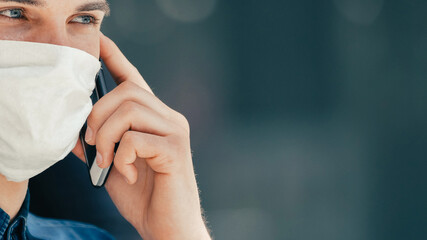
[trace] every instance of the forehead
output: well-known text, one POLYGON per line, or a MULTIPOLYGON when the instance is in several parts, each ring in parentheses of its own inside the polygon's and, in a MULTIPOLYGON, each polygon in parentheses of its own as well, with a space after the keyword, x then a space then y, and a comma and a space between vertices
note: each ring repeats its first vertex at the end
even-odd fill
POLYGON ((78 5, 77 10, 80 11, 90 11, 99 10, 105 12, 107 16, 110 12, 110 9, 108 3, 104 0, 64 0, 60 1, 56 0, 0 0, 0 3, 16 3, 38 7, 45 7, 49 6, 49 7, 53 5, 58 4, 62 7, 64 7, 67 5, 78 5))

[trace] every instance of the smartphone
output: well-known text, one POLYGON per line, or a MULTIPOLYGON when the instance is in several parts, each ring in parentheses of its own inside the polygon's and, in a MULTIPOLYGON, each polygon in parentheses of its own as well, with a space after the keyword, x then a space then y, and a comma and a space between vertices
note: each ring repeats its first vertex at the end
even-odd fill
MULTIPOLYGON (((98 188, 102 187, 105 183, 108 177, 110 171, 113 165, 113 164, 106 168, 100 168, 96 163, 96 146, 92 146, 86 143, 85 138, 86 131, 87 127, 87 121, 86 121, 80 132, 80 140, 83 146, 83 150, 85 159, 91 182, 93 186, 98 188)), ((95 82, 96 84, 95 88, 91 96, 92 102, 94 104, 105 95, 108 93, 104 74, 102 68, 97 75, 95 82)), ((118 146, 118 142, 115 147, 114 151, 115 153, 118 146)))

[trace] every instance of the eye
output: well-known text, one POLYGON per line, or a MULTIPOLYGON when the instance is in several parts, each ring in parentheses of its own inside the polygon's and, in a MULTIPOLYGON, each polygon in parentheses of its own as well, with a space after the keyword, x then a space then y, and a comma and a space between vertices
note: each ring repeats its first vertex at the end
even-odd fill
POLYGON ((81 15, 83 16, 78 16, 71 20, 71 22, 75 23, 86 24, 94 24, 98 23, 98 21, 95 17, 88 15, 81 15))
POLYGON ((4 10, 0 11, 0 15, 10 18, 15 19, 20 19, 24 18, 24 13, 22 9, 6 9, 8 10, 4 10))

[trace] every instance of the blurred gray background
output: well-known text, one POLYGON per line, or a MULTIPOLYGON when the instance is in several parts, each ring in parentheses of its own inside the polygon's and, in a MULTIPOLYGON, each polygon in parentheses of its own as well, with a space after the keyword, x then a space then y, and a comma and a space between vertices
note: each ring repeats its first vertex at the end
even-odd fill
MULTIPOLYGON (((427 211, 427 129, 425 125, 427 118, 427 48, 427 0, 402 1, 380 0, 279 1, 171 0, 110 0, 112 13, 103 26, 103 32, 115 41, 125 54, 138 68, 158 97, 171 107, 184 114, 190 122, 194 163, 208 224, 215 239, 350 239, 425 239, 427 235, 426 221, 427 211)), ((90 185, 85 166, 70 156, 30 182, 32 211, 43 216, 73 219, 93 223, 108 230, 119 239, 138 239, 136 232, 122 219, 104 191, 93 189, 90 185)))

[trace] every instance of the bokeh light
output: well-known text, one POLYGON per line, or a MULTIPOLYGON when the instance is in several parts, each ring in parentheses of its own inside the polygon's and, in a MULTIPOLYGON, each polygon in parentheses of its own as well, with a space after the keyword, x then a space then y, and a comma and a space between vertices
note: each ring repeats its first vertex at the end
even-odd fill
POLYGON ((384 0, 333 0, 336 6, 340 13, 344 16, 350 21, 357 24, 370 24, 374 22, 377 18, 382 10, 384 4, 384 0))

